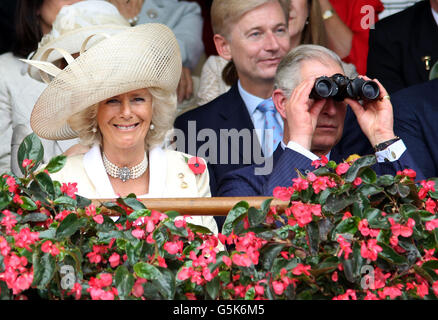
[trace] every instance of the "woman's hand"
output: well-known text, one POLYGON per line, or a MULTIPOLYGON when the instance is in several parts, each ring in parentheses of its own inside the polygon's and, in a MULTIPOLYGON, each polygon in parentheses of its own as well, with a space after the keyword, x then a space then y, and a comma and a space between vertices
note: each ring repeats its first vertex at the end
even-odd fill
POLYGON ((190 99, 193 93, 193 83, 190 69, 186 68, 187 67, 182 67, 182 71, 180 81, 177 90, 178 102, 181 102, 187 99, 190 99))
MULTIPOLYGON (((394 138, 395 136, 393 129, 393 110, 391 102, 390 102, 388 93, 378 80, 374 79, 374 80, 378 85, 380 90, 380 94, 377 100, 366 102, 362 105, 357 101, 346 97, 344 101, 350 105, 357 118, 357 120, 363 132, 367 137, 372 145, 374 146, 380 143, 394 138)), ((361 76, 365 80, 372 80, 365 76, 361 76)))

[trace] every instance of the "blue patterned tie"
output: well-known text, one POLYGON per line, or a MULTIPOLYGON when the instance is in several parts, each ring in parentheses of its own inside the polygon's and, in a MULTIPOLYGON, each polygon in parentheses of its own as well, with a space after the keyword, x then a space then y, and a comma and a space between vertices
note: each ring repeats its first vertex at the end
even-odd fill
POLYGON ((265 157, 271 156, 273 152, 276 148, 280 141, 282 140, 283 136, 282 128, 275 115, 276 115, 277 111, 271 97, 261 102, 257 107, 260 111, 264 113, 265 117, 264 122, 264 129, 263 134, 262 149, 265 157))

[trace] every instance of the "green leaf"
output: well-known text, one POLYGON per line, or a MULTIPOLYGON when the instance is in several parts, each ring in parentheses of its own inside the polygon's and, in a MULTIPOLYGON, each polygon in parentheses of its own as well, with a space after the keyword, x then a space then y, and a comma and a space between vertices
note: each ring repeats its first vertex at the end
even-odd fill
POLYGON ((360 174, 360 176, 365 183, 369 184, 373 184, 377 182, 377 176, 375 172, 375 171, 370 168, 365 168, 360 174))
POLYGON ((211 299, 216 300, 217 297, 219 292, 220 286, 220 279, 217 275, 216 277, 211 280, 212 281, 207 282, 206 286, 206 290, 208 294, 211 299))
POLYGON ((241 201, 234 206, 227 215, 224 224, 222 228, 222 233, 227 236, 230 235, 233 230, 234 227, 237 223, 242 215, 246 214, 249 208, 249 204, 245 201, 241 201))
POLYGON ((30 199, 31 198, 25 196, 21 196, 20 199, 24 202, 19 206, 23 209, 27 211, 33 211, 38 209, 38 207, 35 203, 35 202, 30 199))
POLYGON ((390 175, 383 175, 378 177, 376 183, 377 185, 386 187, 391 185, 393 184, 395 180, 394 176, 390 175))
POLYGON ((2 210, 8 207, 13 198, 6 192, 0 192, 0 210, 2 210))
POLYGON ((71 213, 61 222, 56 232, 56 239, 60 240, 64 240, 64 239, 69 237, 76 233, 83 224, 81 220, 79 219, 75 213, 71 213))
POLYGON ((17 157, 18 162, 18 166, 23 175, 25 174, 25 169, 21 166, 24 159, 29 159, 34 161, 34 165, 29 171, 29 173, 35 171, 38 167, 42 161, 44 156, 44 152, 43 147, 41 141, 35 133, 32 133, 24 138, 22 142, 19 147, 17 157))
POLYGON ((254 287, 252 287, 248 290, 247 291, 245 295, 244 300, 254 300, 255 296, 255 291, 254 287))
POLYGON ((383 191, 384 191, 384 189, 375 185, 369 184, 362 184, 357 190, 357 192, 359 192, 364 196, 366 197, 377 194, 383 191))
POLYGON ((51 196, 52 198, 55 197, 55 190, 53 182, 49 175, 44 172, 39 172, 35 177, 35 179, 43 192, 47 193, 46 194, 51 196))
POLYGON ((318 225, 316 222, 313 221, 306 225, 307 236, 308 234, 309 247, 311 255, 317 255, 318 253, 319 246, 320 242, 320 235, 318 225))
POLYGON ((71 198, 67 196, 61 196, 54 200, 54 204, 57 205, 63 205, 75 207, 77 206, 77 202, 76 200, 71 198))
POLYGON ((141 209, 133 212, 128 216, 128 221, 132 222, 136 220, 141 217, 150 216, 151 212, 149 209, 141 209))
POLYGON ((167 211, 163 213, 166 214, 170 219, 174 219, 179 216, 181 216, 181 214, 179 212, 175 211, 167 211))
POLYGON ((353 234, 353 235, 357 232, 358 228, 358 225, 360 221, 360 218, 358 217, 353 216, 342 221, 334 228, 333 233, 332 233, 335 240, 336 234, 342 234, 346 233, 353 234))
MULTIPOLYGON (((177 235, 182 237, 186 237, 188 236, 188 232, 187 231, 184 227, 179 227, 181 228, 176 227, 174 221, 168 221, 164 222, 164 224, 171 232, 172 234, 177 235)), ((207 227, 206 229, 208 229, 207 227)))
POLYGON ((131 292, 135 282, 134 276, 131 274, 125 266, 120 266, 116 269, 115 276, 115 285, 117 289, 118 293, 119 296, 121 300, 126 300, 131 292))
POLYGON ((390 229, 390 225, 386 217, 382 216, 381 211, 381 210, 374 208, 369 208, 364 211, 364 219, 367 219, 369 227, 375 229, 390 229))
POLYGON ((359 174, 360 170, 363 168, 370 167, 376 163, 376 160, 375 155, 367 155, 358 159, 353 163, 345 174, 344 178, 347 183, 351 183, 356 179, 359 174))
POLYGON ((150 264, 143 262, 139 262, 134 265, 134 271, 136 275, 142 278, 149 280, 153 280, 158 279, 161 275, 161 274, 160 270, 156 267, 150 264))
MULTIPOLYGON (((26 215, 22 218, 21 223, 34 222, 43 222, 47 220, 48 218, 48 216, 44 214, 40 213, 31 213, 26 215)), ((41 235, 41 232, 40 233, 41 235)), ((40 237, 41 239, 41 236, 40 237)))
POLYGON ((382 250, 378 255, 385 260, 391 263, 399 265, 407 263, 407 261, 405 257, 401 256, 395 252, 392 248, 384 243, 380 242, 376 242, 381 248, 382 246, 382 250))
POLYGON ((52 174, 57 172, 61 170, 65 165, 67 158, 65 155, 60 155, 51 159, 45 168, 48 172, 52 174))
POLYGON ((285 245, 283 244, 268 244, 263 247, 260 251, 260 257, 259 265, 263 265, 263 269, 270 271, 274 262, 274 261, 283 249, 285 245))
POLYGON ((160 267, 157 267, 161 275, 157 278, 159 279, 154 279, 152 282, 158 289, 162 295, 163 295, 164 299, 171 300, 174 298, 176 286, 176 280, 174 275, 173 272, 168 269, 160 267))
POLYGON ((40 289, 44 289, 46 286, 52 279, 55 273, 56 265, 54 257, 49 253, 44 253, 41 257, 36 249, 32 257, 32 261, 34 270, 34 276, 32 286, 35 286, 40 289))
POLYGON ((358 200, 356 195, 350 195, 344 194, 338 195, 334 194, 330 194, 327 198, 326 202, 323 206, 323 210, 334 214, 339 212, 351 205, 358 200))
POLYGON ((117 199, 117 202, 120 202, 125 205, 129 207, 135 211, 136 210, 142 210, 147 208, 141 202, 135 198, 135 195, 131 194, 127 196, 129 197, 121 198, 117 199))
POLYGON ((208 234, 212 234, 212 232, 209 228, 202 226, 189 223, 187 223, 187 227, 193 232, 195 233, 208 234))
POLYGON ((248 209, 248 220, 250 224, 250 226, 256 226, 263 222, 266 218, 267 212, 265 212, 261 210, 259 210, 253 207, 252 207, 248 209))

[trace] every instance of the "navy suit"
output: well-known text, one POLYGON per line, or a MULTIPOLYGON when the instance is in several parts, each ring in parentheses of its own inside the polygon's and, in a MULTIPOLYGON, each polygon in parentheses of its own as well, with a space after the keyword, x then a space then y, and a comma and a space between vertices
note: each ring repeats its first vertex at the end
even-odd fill
POLYGON ((252 164, 261 163, 259 159, 263 154, 260 147, 260 143, 254 131, 254 126, 245 104, 240 95, 238 90, 237 83, 231 87, 229 91, 221 95, 212 101, 204 105, 180 115, 175 122, 174 127, 183 131, 185 138, 185 145, 181 147, 177 142, 178 151, 184 152, 203 157, 208 145, 216 149, 216 156, 211 152, 206 152, 206 158, 210 175, 210 187, 212 196, 216 196, 216 186, 227 172, 252 164), (233 129, 240 131, 246 128, 246 131, 251 133, 244 138, 240 138, 238 143, 232 143, 232 139, 226 136, 220 134, 233 129), (201 137, 196 138, 196 135, 201 134, 203 129, 208 129, 215 134, 215 138, 211 139, 205 139, 201 137), (189 121, 195 121, 196 127, 195 132, 190 132, 189 125, 189 121))
MULTIPOLYGON (((218 191, 218 196, 272 196, 274 188, 278 186, 288 187, 293 185, 292 179, 297 177, 296 169, 303 173, 307 173, 316 169, 310 165, 312 161, 303 155, 288 148, 284 149, 279 145, 273 155, 274 167, 271 174, 263 175, 255 175, 255 166, 250 166, 236 170, 228 174, 222 181, 218 191)), ((377 163, 373 168, 378 175, 389 174, 395 175, 398 170, 402 170, 406 168, 414 169, 417 173, 417 179, 423 179, 422 174, 415 164, 406 150, 398 160, 393 162, 377 163)), ((338 163, 342 161, 343 157, 338 152, 335 147, 330 154, 330 159, 338 163)))
POLYGON ((425 67, 425 62, 421 59, 425 56, 430 56, 430 67, 438 60, 438 27, 433 17, 429 0, 423 0, 404 10, 395 14, 389 16, 379 21, 375 25, 375 29, 370 29, 369 42, 369 48, 367 64, 367 75, 371 78, 377 78, 390 94, 409 86, 421 83, 428 80, 429 72, 425 67))
POLYGON ((438 79, 427 82, 404 89, 391 96, 391 100, 394 108, 394 128, 395 134, 401 137, 410 151, 415 157, 415 161, 426 178, 438 177, 438 130, 437 126, 438 118, 438 79))

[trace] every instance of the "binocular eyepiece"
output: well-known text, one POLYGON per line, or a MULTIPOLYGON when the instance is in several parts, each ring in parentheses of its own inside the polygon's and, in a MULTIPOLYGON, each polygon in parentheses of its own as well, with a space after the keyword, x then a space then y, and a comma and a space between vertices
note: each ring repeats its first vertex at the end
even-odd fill
POLYGON ((331 98, 337 101, 341 101, 347 98, 358 100, 370 101, 375 100, 379 97, 380 92, 378 84, 373 81, 369 81, 359 78, 350 79, 342 74, 335 74, 330 77, 324 76, 317 78, 310 94, 310 98, 315 99, 320 99, 331 98))

